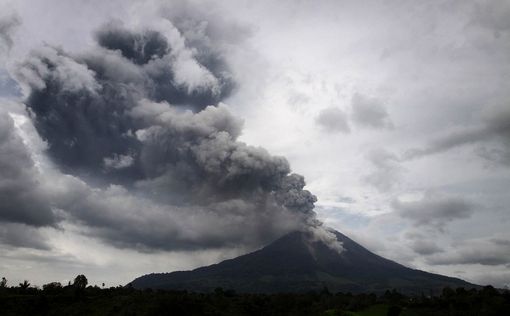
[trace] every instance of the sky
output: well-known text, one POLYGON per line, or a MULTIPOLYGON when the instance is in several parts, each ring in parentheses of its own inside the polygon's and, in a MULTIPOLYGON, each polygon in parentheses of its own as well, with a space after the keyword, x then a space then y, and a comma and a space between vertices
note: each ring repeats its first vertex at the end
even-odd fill
POLYGON ((66 282, 83 273, 91 284, 124 285, 141 274, 191 269, 249 252, 295 229, 307 230, 339 252, 343 248, 332 239, 330 228, 344 233, 373 252, 410 267, 501 287, 510 286, 510 55, 510 2, 506 1, 239 1, 0 1, 0 273, 12 285, 27 279, 38 286, 53 281, 66 282))

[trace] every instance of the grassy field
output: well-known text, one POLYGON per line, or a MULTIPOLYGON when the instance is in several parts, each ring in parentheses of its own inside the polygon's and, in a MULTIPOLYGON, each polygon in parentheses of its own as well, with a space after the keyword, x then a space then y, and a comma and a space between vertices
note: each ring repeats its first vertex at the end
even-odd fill
POLYGON ((385 304, 378 304, 369 307, 360 311, 355 312, 353 311, 341 311, 331 310, 326 312, 325 316, 387 316, 389 306, 385 304))

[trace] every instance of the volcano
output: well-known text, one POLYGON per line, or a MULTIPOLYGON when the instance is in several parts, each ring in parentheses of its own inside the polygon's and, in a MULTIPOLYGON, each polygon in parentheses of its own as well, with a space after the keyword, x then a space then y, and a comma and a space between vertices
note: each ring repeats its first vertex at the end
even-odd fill
POLYGON ((314 240, 309 233, 293 232, 286 235, 257 251, 215 264, 190 271, 180 271, 168 273, 155 273, 142 276, 130 283, 136 288, 168 289, 207 292, 219 287, 243 293, 272 293, 320 291, 325 288, 333 292, 346 292, 359 293, 368 292, 381 293, 387 290, 395 289, 404 294, 427 294, 437 293, 447 286, 454 288, 460 287, 471 288, 478 286, 459 279, 412 269, 374 254, 346 236, 338 232, 334 232, 337 238, 343 245, 344 250, 340 252, 331 248, 323 242, 314 240))

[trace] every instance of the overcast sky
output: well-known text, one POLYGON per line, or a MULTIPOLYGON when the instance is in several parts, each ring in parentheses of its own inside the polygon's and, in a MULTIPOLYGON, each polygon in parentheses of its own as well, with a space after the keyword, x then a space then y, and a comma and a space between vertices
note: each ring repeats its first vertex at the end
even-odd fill
POLYGON ((372 251, 408 266, 461 278, 479 284, 510 285, 510 2, 506 1, 194 1, 1 1, 0 14, 0 272, 12 285, 26 278, 36 284, 69 280, 84 273, 92 284, 123 285, 141 274, 188 269, 230 258, 257 248, 293 229, 311 229, 321 240, 332 242, 326 226, 343 232, 372 251))

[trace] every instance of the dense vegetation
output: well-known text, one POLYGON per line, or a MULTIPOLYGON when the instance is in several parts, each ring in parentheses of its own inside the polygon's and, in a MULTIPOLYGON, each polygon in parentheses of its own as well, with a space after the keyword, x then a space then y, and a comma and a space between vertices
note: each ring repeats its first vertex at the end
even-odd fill
POLYGON ((74 282, 64 286, 57 282, 46 284, 41 288, 33 287, 26 281, 16 286, 10 286, 4 278, 0 283, 0 315, 237 315, 302 315, 347 316, 382 316, 391 315, 395 316, 448 315, 508 315, 510 311, 510 294, 508 290, 501 291, 489 286, 483 288, 466 290, 462 288, 455 289, 445 288, 440 296, 406 296, 394 291, 388 291, 382 295, 368 294, 330 293, 326 288, 319 292, 312 292, 304 294, 239 294, 229 290, 218 289, 210 293, 195 293, 183 291, 145 290, 138 290, 128 287, 101 288, 97 286, 87 286, 86 276, 80 275, 75 278, 74 282))

